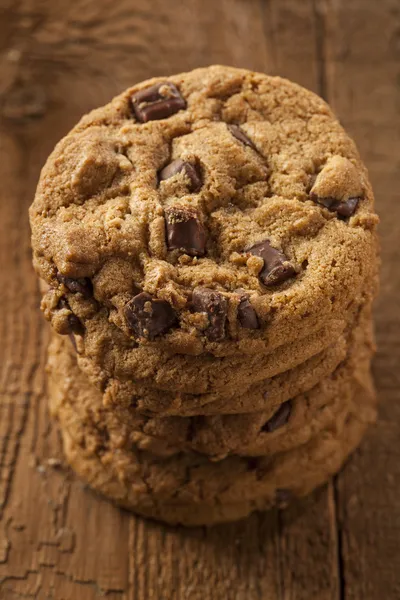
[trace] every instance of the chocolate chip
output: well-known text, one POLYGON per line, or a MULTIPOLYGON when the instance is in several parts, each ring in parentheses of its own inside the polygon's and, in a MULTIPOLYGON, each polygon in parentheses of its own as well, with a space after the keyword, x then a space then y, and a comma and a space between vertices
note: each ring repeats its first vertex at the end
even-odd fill
POLYGON ((186 108, 186 102, 182 97, 178 89, 173 83, 167 82, 163 82, 149 87, 134 93, 131 97, 131 102, 134 113, 139 122, 144 123, 153 120, 157 120, 166 118, 174 114, 180 110, 186 108))
POLYGON ((125 306, 124 311, 127 322, 129 327, 138 338, 144 338, 152 340, 157 336, 169 330, 177 321, 177 315, 169 303, 165 301, 154 298, 149 294, 145 292, 141 292, 130 300, 125 306))
POLYGON ((165 217, 167 237, 167 245, 170 250, 177 249, 182 250, 189 255, 194 256, 203 256, 205 253, 206 235, 204 227, 199 219, 197 211, 191 208, 179 207, 172 207, 165 210, 165 217))
POLYGON ((71 332, 76 334, 79 335, 83 335, 84 331, 84 328, 81 322, 77 316, 73 313, 71 313, 68 317, 68 321, 71 332))
POLYGON ((350 198, 344 201, 338 200, 334 198, 330 197, 321 198, 316 195, 312 193, 310 196, 311 200, 323 206, 332 212, 336 212, 338 216, 344 218, 348 218, 353 215, 357 208, 360 198, 356 197, 350 198))
POLYGON ((204 332, 207 338, 211 341, 222 341, 225 337, 225 330, 228 308, 228 301, 224 295, 211 289, 198 287, 194 289, 192 299, 193 306, 196 312, 203 312, 207 314, 209 324, 204 332))
POLYGON ((58 281, 64 285, 72 293, 80 293, 85 299, 92 297, 93 289, 91 280, 87 278, 81 278, 75 279, 67 277, 61 274, 62 273, 57 273, 56 277, 58 281))
POLYGON ((275 493, 275 505, 279 508, 285 508, 290 502, 293 498, 293 494, 291 491, 287 489, 281 488, 282 489, 277 489, 275 493))
POLYGON ((169 164, 160 171, 158 177, 160 181, 166 180, 178 174, 183 172, 189 180, 189 190, 194 193, 198 191, 202 187, 202 182, 197 168, 190 163, 181 159, 176 159, 169 164))
POLYGON ((270 433, 276 430, 285 425, 288 421, 290 416, 291 410, 291 402, 290 400, 281 404, 277 410, 269 420, 263 425, 262 430, 270 433))
POLYGON ((259 274, 259 278, 264 285, 268 287, 278 285, 297 274, 292 264, 288 261, 286 256, 281 252, 271 246, 269 240, 265 240, 256 244, 246 251, 253 255, 261 257, 264 261, 264 265, 259 274))
POLYGON ((75 351, 76 353, 77 351, 77 346, 75 338, 72 332, 68 336, 75 351))
POLYGON ((258 317, 256 312, 254 308, 251 304, 247 295, 240 290, 237 290, 241 297, 238 307, 237 311, 239 323, 243 328, 252 329, 257 329, 260 327, 258 317))
POLYGON ((232 124, 227 126, 229 127, 228 128, 231 133, 234 137, 245 145, 257 151, 257 149, 251 139, 249 139, 239 126, 232 124))
POLYGON ((80 320, 72 311, 66 299, 62 297, 59 301, 58 306, 59 309, 66 309, 70 311, 67 317, 69 332, 65 332, 69 334, 72 333, 79 335, 83 335, 84 331, 84 327, 80 320))

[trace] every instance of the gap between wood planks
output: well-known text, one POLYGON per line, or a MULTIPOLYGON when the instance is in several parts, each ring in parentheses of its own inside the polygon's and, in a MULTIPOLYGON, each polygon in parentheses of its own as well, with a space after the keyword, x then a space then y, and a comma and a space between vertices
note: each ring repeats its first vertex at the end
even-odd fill
MULTIPOLYGON (((326 33, 326 20, 328 17, 328 3, 324 0, 312 0, 312 4, 315 23, 315 39, 316 49, 317 71, 318 93, 326 102, 330 103, 327 81, 326 54, 326 46, 327 42, 326 33)), ((330 509, 328 512, 331 516, 334 527, 336 531, 335 543, 337 552, 337 563, 338 585, 337 596, 338 600, 345 600, 345 574, 344 569, 345 563, 343 554, 342 535, 341 526, 339 521, 338 506, 340 502, 338 484, 338 476, 336 475, 329 484, 329 494, 328 498, 330 509)))

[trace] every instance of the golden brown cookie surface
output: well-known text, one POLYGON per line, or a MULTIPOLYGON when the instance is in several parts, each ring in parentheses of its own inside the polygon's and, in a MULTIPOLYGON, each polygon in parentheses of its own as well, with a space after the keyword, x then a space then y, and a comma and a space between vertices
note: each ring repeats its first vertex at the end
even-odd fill
POLYGON ((249 458, 232 456, 218 462, 211 462, 205 457, 193 452, 182 453, 163 459, 147 451, 140 450, 130 439, 128 429, 123 427, 113 411, 103 406, 101 395, 88 382, 80 371, 72 378, 67 388, 56 372, 51 370, 49 383, 50 405, 53 414, 59 419, 67 460, 90 485, 118 504, 142 514, 163 520, 191 525, 208 524, 240 518, 257 509, 264 509, 274 505, 285 505, 291 497, 305 495, 336 472, 350 453, 358 444, 366 428, 375 418, 375 396, 370 377, 366 375, 358 381, 349 410, 340 427, 335 421, 322 432, 295 449, 269 457, 249 458))

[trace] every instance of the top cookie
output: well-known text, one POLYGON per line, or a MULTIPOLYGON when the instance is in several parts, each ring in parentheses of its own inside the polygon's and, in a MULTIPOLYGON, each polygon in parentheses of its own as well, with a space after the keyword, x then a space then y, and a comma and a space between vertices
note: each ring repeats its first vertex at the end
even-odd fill
POLYGON ((90 341, 87 353, 94 357, 102 348, 102 336, 108 339, 119 329, 134 346, 152 343, 182 354, 229 354, 261 339, 264 352, 338 315, 342 315, 376 268, 376 223, 371 186, 357 150, 325 102, 312 93, 284 79, 222 66, 213 66, 184 74, 149 80, 125 91, 104 107, 91 112, 56 146, 41 174, 36 196, 30 211, 35 269, 51 287, 42 304, 57 332, 85 335, 85 323, 101 314, 103 323, 98 339, 90 341))

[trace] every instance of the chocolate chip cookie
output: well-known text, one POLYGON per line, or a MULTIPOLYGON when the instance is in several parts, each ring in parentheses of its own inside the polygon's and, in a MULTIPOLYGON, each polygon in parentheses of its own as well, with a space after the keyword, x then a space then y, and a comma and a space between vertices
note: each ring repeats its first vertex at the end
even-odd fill
MULTIPOLYGON (((140 410, 137 405, 116 405, 109 407, 121 421, 121 426, 128 429, 131 441, 140 449, 144 449, 158 455, 165 456, 192 450, 205 454, 215 460, 220 460, 230 454, 249 456, 270 455, 288 450, 307 442, 318 433, 334 425, 340 430, 347 415, 359 380, 368 379, 371 359, 374 347, 369 309, 352 332, 344 349, 344 358, 333 372, 323 378, 308 392, 289 397, 282 402, 277 402, 266 395, 263 410, 249 413, 229 414, 222 412, 213 416, 202 416, 184 417, 181 411, 180 416, 168 416, 150 415, 140 410)), ((66 396, 71 385, 79 376, 79 370, 73 350, 59 335, 52 343, 49 353, 49 365, 54 377, 60 382, 65 377, 66 396)))
MULTIPOLYGON (((104 371, 93 369, 93 362, 87 359, 82 348, 82 338, 72 338, 73 346, 78 352, 78 364, 96 385, 100 381, 106 402, 118 406, 125 405, 139 410, 162 414, 176 414, 182 416, 225 413, 230 414, 264 410, 272 402, 287 399, 315 385, 322 376, 332 372, 337 364, 343 359, 348 337, 361 317, 366 322, 371 320, 371 293, 366 296, 362 296, 351 311, 353 318, 346 328, 345 321, 332 321, 315 334, 291 344, 280 346, 274 353, 236 357, 185 357, 153 351, 140 347, 129 355, 131 359, 136 356, 137 365, 125 360, 126 370, 110 380, 103 376, 104 371), (143 379, 129 377, 129 365, 134 372, 143 374, 143 379)), ((111 355, 107 352, 103 352, 104 360, 111 355)))
MULTIPOLYGON (((350 346, 359 344, 357 331, 366 332, 371 329, 371 305, 369 301, 356 315, 353 326, 349 331, 341 334, 331 346, 300 364, 296 367, 247 386, 243 385, 240 373, 236 386, 227 385, 225 380, 225 387, 206 393, 189 394, 177 390, 160 390, 154 387, 153 382, 149 381, 149 386, 136 381, 115 381, 106 387, 102 402, 117 409, 125 406, 128 410, 148 414, 190 416, 222 414, 234 414, 266 410, 310 389, 326 376, 332 373, 345 358, 350 346)), ((51 349, 51 353, 56 360, 62 360, 61 355, 67 351, 76 353, 75 346, 61 336, 54 336, 51 349)))
MULTIPOLYGON (((222 414, 234 414, 264 410, 271 405, 276 405, 310 389, 324 377, 332 373, 339 364, 346 356, 347 345, 345 336, 341 335, 336 342, 326 349, 293 368, 239 390, 235 393, 230 387, 216 391, 202 394, 190 394, 156 389, 128 382, 115 382, 106 388, 103 398, 104 404, 116 407, 127 407, 131 410, 136 409, 140 412, 163 415, 176 416, 188 416, 222 414)), ((58 336, 59 346, 68 347, 67 343, 62 337, 58 336)))
MULTIPOLYGON (((81 360, 91 364, 92 377, 104 386, 121 377, 144 378, 142 354, 149 363, 149 378, 161 379, 157 369, 167 365, 166 353, 179 355, 176 365, 193 357, 260 355, 323 328, 330 320, 346 319, 351 306, 376 271, 377 251, 375 228, 378 220, 373 208, 373 192, 357 150, 327 105, 319 97, 284 79, 227 67, 214 66, 175 76, 146 81, 127 90, 104 107, 89 113, 57 146, 44 167, 30 213, 35 269, 51 288, 44 296, 43 309, 57 332, 81 337, 81 360)), ((211 387, 194 377, 193 388, 203 394, 211 387)), ((171 385, 176 379, 176 369, 171 369, 171 385)))
POLYGON ((66 384, 55 370, 51 370, 49 384, 51 412, 59 419, 67 461, 94 488, 118 504, 141 514, 169 522, 190 525, 209 524, 241 518, 255 510, 284 505, 293 497, 305 495, 324 482, 339 469, 348 455, 358 444, 367 427, 375 418, 375 397, 373 387, 367 372, 357 381, 352 402, 345 417, 341 418, 339 427, 336 420, 305 444, 274 456, 251 458, 232 456, 218 462, 212 462, 198 453, 186 452, 162 459, 132 443, 129 427, 123 426, 113 411, 103 406, 101 395, 78 369, 66 384))

